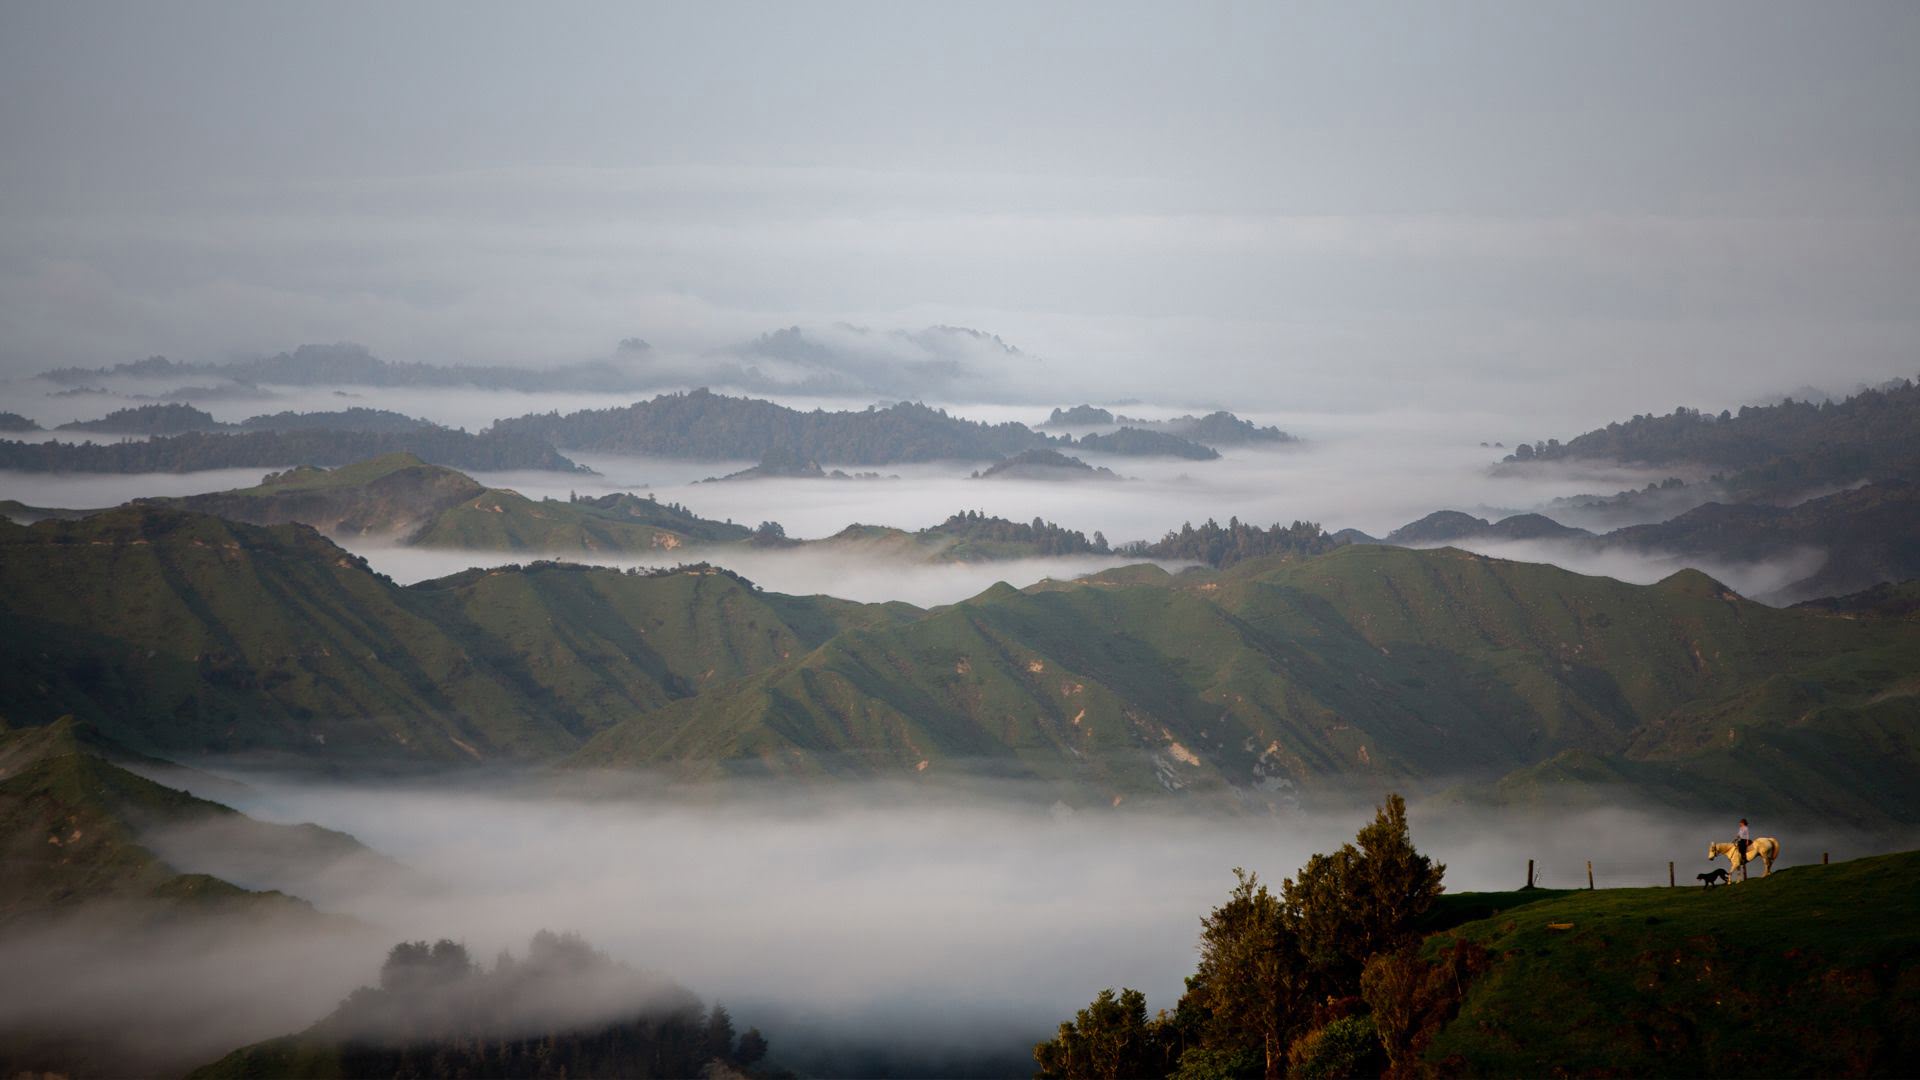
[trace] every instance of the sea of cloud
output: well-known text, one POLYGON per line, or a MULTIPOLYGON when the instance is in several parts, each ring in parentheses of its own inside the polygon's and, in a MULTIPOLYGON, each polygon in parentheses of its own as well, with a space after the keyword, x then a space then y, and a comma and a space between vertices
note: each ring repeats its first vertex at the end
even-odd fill
MULTIPOLYGON (((1435 510, 1454 508, 1493 520, 1514 512, 1554 510, 1553 500, 1573 495, 1612 493, 1666 478, 1673 470, 1639 470, 1603 464, 1563 463, 1517 472, 1495 468, 1505 445, 1598 422, 1571 407, 1526 416, 1454 410, 1383 409, 1365 412, 1246 410, 1242 416, 1292 433, 1300 441, 1229 448, 1215 461, 1078 454, 1125 477, 1116 482, 973 479, 978 462, 932 462, 873 467, 828 461, 824 466, 882 473, 883 479, 711 481, 754 462, 687 460, 572 451, 595 475, 534 471, 476 472, 476 479, 538 498, 641 490, 710 518, 746 523, 779 522, 791 537, 817 540, 855 523, 919 530, 966 509, 1023 521, 1040 518, 1118 543, 1154 539, 1189 522, 1240 520, 1261 525, 1304 520, 1381 535, 1435 510)), ((707 557, 778 591, 817 592, 864 600, 897 599, 919 604, 959 600, 1000 579, 1024 586, 1045 577, 1069 577, 1113 564, 1105 559, 1032 560, 989 567, 911 567, 817 553, 699 552, 684 549, 669 559, 604 560, 642 566, 707 557)), ((624 405, 631 395, 357 387, 266 387, 261 400, 209 400, 203 404, 217 419, 233 421, 268 411, 374 406, 476 431, 502 416, 624 405)), ((35 506, 102 507, 139 497, 217 491, 256 483, 264 469, 222 469, 159 475, 0 473, 0 496, 35 506)), ((1593 556, 1569 545, 1530 544, 1487 552, 1637 581, 1655 580, 1692 561, 1659 554, 1593 556)), ((356 545, 380 569, 404 581, 549 554, 580 559, 580 553, 429 552, 365 542, 356 545)), ((97 414, 159 394, 161 387, 131 381, 109 396, 43 397, 32 402, 44 424, 97 414)), ((969 419, 1040 423, 1046 414, 1034 406, 935 403, 969 419)), ((1756 593, 1785 582, 1793 567, 1699 567, 1756 593)), ((1112 401, 1116 412, 1155 420, 1191 412, 1192 405, 1112 401)), ((856 408, 872 403, 854 399, 786 398, 797 407, 856 408)), ((1686 504, 1665 502, 1647 512, 1671 515, 1686 504)), ((10 403, 34 383, 16 381, 8 390, 10 403)))
MULTIPOLYGON (((1313 853, 1338 847, 1369 817, 1376 790, 1278 817, 1214 813, 1204 807, 1077 811, 1005 788, 910 792, 886 785, 625 789, 613 796, 591 776, 496 776, 453 783, 321 784, 250 774, 232 801, 258 818, 316 822, 347 832, 407 869, 385 878, 354 865, 336 874, 222 860, 219 827, 153 835, 154 847, 181 869, 219 870, 252 887, 298 887, 324 911, 352 917, 372 941, 455 938, 481 958, 521 946, 535 929, 575 930, 620 961, 672 976, 766 1031, 787 1061, 865 1069, 881 1061, 927 1069, 1018 1065, 1029 1046, 1105 986, 1142 988, 1153 1007, 1171 1007, 1194 963, 1199 918, 1226 896, 1238 866, 1277 886, 1313 853)), ((1626 808, 1559 813, 1486 812, 1415 803, 1414 841, 1443 864, 1453 891, 1517 888, 1533 859, 1541 886, 1583 887, 1589 859, 1600 886, 1664 886, 1671 860, 1684 884, 1705 867, 1707 843, 1730 834, 1732 823, 1626 808)), ((246 1013, 258 1038, 371 979, 378 954, 364 943, 331 960, 303 960, 309 977, 296 983, 275 967, 256 971, 228 948, 209 959, 162 957, 195 979, 172 1008, 188 1024, 192 999, 221 1038, 238 1030, 217 1006, 237 996, 286 1000, 279 1010, 255 999, 246 1013)), ((1782 834, 1785 866, 1882 849, 1889 841, 1798 829, 1782 834)), ((72 1000, 106 974, 85 962, 55 979, 51 1000, 72 1000)), ((307 953, 284 934, 259 959, 279 966, 307 953)))

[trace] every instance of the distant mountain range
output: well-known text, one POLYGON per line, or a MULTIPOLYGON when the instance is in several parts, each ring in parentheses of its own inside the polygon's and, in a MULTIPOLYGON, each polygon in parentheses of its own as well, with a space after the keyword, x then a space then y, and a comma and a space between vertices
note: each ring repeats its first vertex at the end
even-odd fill
POLYGON ((1175 436, 1209 447, 1232 446, 1254 443, 1285 443, 1299 441, 1275 426, 1258 426, 1223 410, 1198 417, 1187 415, 1169 420, 1157 421, 1132 418, 1090 405, 1084 404, 1067 409, 1055 408, 1040 428, 1116 426, 1125 429, 1175 436))
POLYGON ((452 429, 425 428, 399 433, 336 431, 256 431, 241 433, 192 433, 116 443, 0 442, 0 468, 31 472, 74 472, 119 473, 178 472, 230 468, 281 468, 300 465, 338 465, 388 453, 407 452, 435 462, 473 470, 531 469, 590 474, 588 470, 538 441, 488 431, 477 435, 452 429))
MULTIPOLYGON (((970 328, 942 325, 913 330, 879 330, 837 323, 823 326, 781 328, 737 344, 708 351, 666 355, 639 338, 626 338, 603 359, 546 367, 450 365, 387 361, 357 343, 309 344, 271 356, 220 363, 179 362, 160 357, 92 369, 72 367, 43 372, 40 378, 70 388, 88 388, 113 379, 194 380, 211 384, 185 388, 206 401, 231 394, 236 390, 259 395, 259 385, 311 386, 348 385, 395 388, 469 387, 523 392, 560 391, 622 393, 676 389, 699 384, 724 386, 747 393, 1004 401, 1010 388, 1028 387, 1041 362, 993 334, 970 328)), ((178 391, 163 396, 190 399, 178 391)))
MULTIPOLYGON (((95 369, 63 368, 41 373, 40 378, 65 386, 87 386, 115 376, 145 379, 214 378, 246 383, 298 386, 357 385, 381 387, 463 387, 523 391, 559 390, 616 392, 640 388, 632 374, 613 362, 592 362, 538 369, 460 365, 446 366, 385 360, 373 355, 365 346, 349 343, 305 345, 272 356, 221 363, 178 362, 159 356, 95 369)), ((647 352, 646 343, 633 340, 621 350, 623 356, 647 352)))
POLYGON ((768 594, 711 568, 645 575, 553 564, 477 571, 401 589, 304 526, 254 527, 160 508, 126 508, 79 521, 0 526, 0 602, 9 667, 0 677, 0 712, 36 724, 74 713, 143 753, 259 753, 297 761, 570 760, 574 765, 648 767, 685 775, 897 776, 921 779, 983 774, 1037 780, 1081 801, 1212 791, 1259 803, 1305 799, 1355 783, 1433 784, 1463 777, 1502 778, 1487 797, 1525 798, 1570 764, 1668 800, 1705 775, 1751 795, 1741 806, 1865 825, 1920 821, 1920 796, 1891 778, 1913 775, 1920 624, 1908 619, 1759 606, 1692 571, 1647 588, 1462 553, 1348 544, 1319 557, 1274 556, 1177 576, 1140 566, 1022 591, 1003 586, 937 611, 768 594), (1783 753, 1793 757, 1793 784, 1774 786, 1783 753))
POLYGON ((1920 385, 1901 379, 1882 388, 1864 390, 1840 401, 1790 401, 1712 414, 1682 407, 1667 416, 1643 415, 1582 434, 1563 444, 1557 439, 1520 446, 1504 460, 1507 467, 1523 469, 1537 463, 1572 460, 1611 461, 1640 466, 1692 465, 1714 470, 1729 492, 1741 499, 1801 497, 1822 489, 1868 481, 1895 479, 1920 482, 1920 385))
MULTIPOLYGON (((509 489, 489 488, 461 473, 400 452, 328 470, 304 466, 267 476, 255 487, 190 496, 136 500, 136 505, 188 510, 254 525, 306 524, 339 541, 371 537, 413 546, 555 555, 653 554, 684 549, 723 553, 728 546, 802 548, 919 563, 971 562, 1083 554, 1198 562, 1219 567, 1267 554, 1319 554, 1340 543, 1309 522, 1263 528, 1240 523, 1185 525, 1154 541, 1136 540, 1111 547, 1102 534, 1088 535, 1037 519, 1026 524, 972 512, 956 513, 940 524, 916 530, 854 524, 829 537, 806 541, 787 538, 776 522, 755 527, 703 518, 679 505, 629 493, 533 500, 509 489)), ((99 509, 47 508, 0 500, 0 515, 22 525, 44 520, 76 521, 106 511, 99 509)))
POLYGON ((353 408, 341 411, 260 415, 233 425, 217 421, 208 413, 184 404, 154 404, 119 410, 97 420, 63 424, 59 430, 152 437, 107 443, 27 442, 0 440, 0 469, 40 472, 187 472, 201 469, 340 465, 387 453, 405 452, 439 464, 478 470, 528 469, 590 473, 537 438, 493 431, 472 434, 384 410, 353 408))
POLYGON ((853 411, 798 410, 764 400, 727 396, 700 389, 686 393, 664 395, 623 407, 525 416, 497 421, 490 431, 540 440, 565 449, 718 460, 784 455, 800 461, 865 465, 946 460, 991 462, 1027 451, 1072 448, 1126 455, 1163 455, 1203 460, 1219 457, 1216 451, 1177 436, 1136 431, 1075 441, 1067 436, 1052 437, 1015 422, 992 424, 966 420, 920 404, 905 402, 853 411))
POLYGON ((204 411, 184 403, 142 405, 118 410, 96 420, 64 423, 55 430, 130 435, 172 435, 190 432, 323 431, 397 433, 428 429, 446 430, 440 425, 387 410, 356 407, 338 411, 288 412, 256 416, 237 423, 223 423, 204 411))
POLYGON ((1493 522, 1455 511, 1440 511, 1398 529, 1380 541, 1353 531, 1344 537, 1350 541, 1425 546, 1470 542, 1550 541, 1587 554, 1621 552, 1639 555, 1672 555, 1722 563, 1753 563, 1823 553, 1810 575, 1760 599, 1777 604, 1854 592, 1885 582, 1920 578, 1920 485, 1896 479, 1864 485, 1789 506, 1761 503, 1705 504, 1662 522, 1624 527, 1602 535, 1567 527, 1539 514, 1517 515, 1493 522))

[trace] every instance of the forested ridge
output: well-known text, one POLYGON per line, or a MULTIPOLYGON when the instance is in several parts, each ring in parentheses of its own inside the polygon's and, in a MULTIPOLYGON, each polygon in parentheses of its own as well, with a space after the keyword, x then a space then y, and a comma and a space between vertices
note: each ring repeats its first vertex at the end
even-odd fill
POLYGON ((232 468, 282 468, 300 465, 341 465, 391 453, 411 453, 433 464, 483 471, 522 469, 587 472, 544 441, 518 434, 489 431, 478 434, 431 426, 400 430, 299 430, 197 431, 110 443, 28 442, 0 440, 0 469, 42 472, 140 473, 232 468))
POLYGON ((1644 414, 1582 434, 1563 444, 1557 439, 1521 445, 1504 460, 1509 463, 1581 459, 1618 461, 1635 465, 1662 466, 1691 463, 1715 469, 1728 489, 1741 497, 1789 494, 1822 485, 1889 479, 1920 480, 1920 386, 1905 378, 1837 401, 1787 401, 1712 414, 1681 406, 1668 415, 1644 414))
POLYGON ((801 411, 760 399, 730 397, 702 389, 680 394, 667 394, 622 407, 531 415, 497 421, 492 430, 541 439, 571 449, 709 459, 758 459, 775 450, 813 461, 855 464, 994 459, 1054 441, 1018 423, 991 424, 965 420, 917 403, 903 403, 848 412, 801 411))
POLYGON ((680 1078, 705 1075, 762 1076, 769 1043, 754 1027, 740 1033, 723 1005, 706 1006, 688 989, 615 962, 576 935, 540 931, 521 957, 503 952, 490 968, 474 962, 463 945, 451 940, 402 942, 392 947, 375 984, 355 990, 331 1014, 304 1032, 245 1047, 191 1074, 194 1078, 289 1077, 545 1078, 590 1077, 680 1078))

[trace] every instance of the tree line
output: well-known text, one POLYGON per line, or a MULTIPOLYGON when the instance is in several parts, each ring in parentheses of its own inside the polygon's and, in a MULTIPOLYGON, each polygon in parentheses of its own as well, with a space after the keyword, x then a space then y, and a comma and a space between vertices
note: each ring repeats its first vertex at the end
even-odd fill
POLYGON ((248 1047, 196 1073, 205 1077, 297 1074, 329 1058, 344 1076, 558 1078, 573 1076, 683 1077, 709 1075, 763 1076, 778 1073, 766 1067, 768 1042, 755 1027, 739 1033, 728 1010, 718 1003, 709 1008, 683 986, 621 966, 576 935, 539 932, 522 958, 503 952, 490 969, 475 962, 462 944, 451 940, 401 942, 390 950, 375 985, 355 989, 331 1015, 301 1034, 248 1047))
POLYGON ((1650 465, 1693 463, 1720 469, 1717 479, 1736 495, 1747 497, 1790 493, 1817 486, 1883 479, 1920 480, 1920 385, 1903 378, 1840 400, 1806 401, 1786 400, 1773 405, 1747 406, 1714 414, 1683 406, 1666 415, 1643 414, 1590 431, 1562 444, 1557 438, 1518 446, 1504 461, 1514 463, 1576 459, 1603 459, 1650 465))
POLYGON ((0 470, 114 473, 179 472, 223 468, 283 468, 296 465, 338 466, 397 452, 409 452, 430 463, 463 469, 490 471, 518 469, 588 472, 543 441, 518 434, 489 431, 477 434, 437 426, 396 431, 290 430, 227 432, 193 432, 111 443, 24 442, 0 440, 0 470))

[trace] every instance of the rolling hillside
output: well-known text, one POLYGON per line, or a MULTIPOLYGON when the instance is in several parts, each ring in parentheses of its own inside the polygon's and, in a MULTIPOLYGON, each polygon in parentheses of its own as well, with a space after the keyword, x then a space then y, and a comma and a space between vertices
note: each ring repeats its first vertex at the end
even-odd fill
MULTIPOLYGON (((971 771, 1069 781, 1123 796, 1145 790, 1239 789, 1275 798, 1360 777, 1419 781, 1463 774, 1500 775, 1572 751, 1687 763, 1706 724, 1828 738, 1827 715, 1785 715, 1763 688, 1785 672, 1836 710, 1867 710, 1892 733, 1912 731, 1911 710, 1886 705, 1920 657, 1920 637, 1910 628, 1780 611, 1742 600, 1695 572, 1647 588, 1446 550, 1423 552, 1361 546, 1302 561, 1258 559, 1218 574, 1167 575, 1139 569, 1023 592, 1002 586, 894 629, 848 631, 809 654, 621 724, 595 738, 572 760, 583 765, 670 765, 710 775, 723 772, 846 775, 971 771)), ((1863 818, 1886 812, 1863 790, 1848 808, 1863 818)))
POLYGON ((313 875, 347 862, 378 860, 349 836, 314 826, 275 825, 254 821, 225 806, 158 784, 114 762, 139 759, 84 725, 67 718, 45 727, 0 730, 0 841, 6 873, 0 876, 0 926, 96 900, 154 904, 152 915, 243 906, 264 911, 306 911, 305 903, 280 892, 253 892, 206 873, 181 873, 147 847, 149 835, 178 827, 219 826, 229 850, 203 853, 208 860, 260 860, 269 853, 287 868, 313 875))
POLYGON ((1426 1053, 1427 1062, 1444 1072, 1474 1075, 1613 1075, 1794 1076, 1903 1075, 1920 1050, 1920 927, 1911 916, 1920 881, 1920 852, 1792 868, 1730 888, 1622 889, 1571 892, 1525 902, 1525 893, 1459 898, 1506 909, 1428 938, 1430 955, 1461 938, 1488 948, 1493 967, 1472 981, 1458 1015, 1440 1031, 1426 1053))
MULTIPOLYGON (((131 507, 78 521, 0 526, 0 633, 16 662, 0 673, 0 710, 31 724, 73 712, 142 751, 179 753, 240 752, 335 761, 570 760, 574 765, 664 768, 689 776, 1005 776, 1046 781, 1087 800, 1213 791, 1277 804, 1363 782, 1425 786, 1479 780, 1463 797, 1504 802, 1562 798, 1558 788, 1620 784, 1679 801, 1707 778, 1761 806, 1868 826, 1920 819, 1910 788, 1920 687, 1920 622, 1753 604, 1694 571, 1645 587, 1449 550, 1345 545, 1320 556, 1271 556, 1174 576, 1147 564, 1021 591, 1003 585, 936 611, 769 594, 712 566, 642 573, 550 563, 472 571, 402 589, 302 525, 257 527, 152 507, 131 507)), ((962 516, 946 539, 950 549, 997 542, 999 524, 962 516)), ((919 538, 876 534, 842 542, 918 546, 919 538)), ((1067 542, 1072 536, 1032 533, 1017 543, 1067 542)))
POLYGON ((0 671, 0 710, 18 722, 43 723, 71 712, 128 745, 158 753, 263 752, 301 757, 435 761, 549 757, 575 748, 586 736, 628 714, 819 643, 841 628, 899 617, 904 606, 868 607, 824 599, 768 597, 728 574, 713 572, 638 574, 549 564, 482 571, 402 589, 303 525, 251 526, 200 515, 137 505, 77 521, 0 526, 0 642, 15 661, 0 671))
MULTIPOLYGON (((625 492, 596 496, 533 500, 508 489, 487 488, 466 475, 403 452, 332 469, 303 467, 269 475, 255 488, 141 502, 204 513, 251 524, 270 525, 294 522, 310 525, 333 538, 386 537, 412 546, 550 554, 650 554, 692 548, 768 543, 747 526, 703 518, 681 506, 625 492)), ((814 546, 921 562, 967 562, 1105 551, 1080 533, 1045 524, 1040 527, 965 512, 919 531, 856 525, 819 541, 780 541, 782 547, 814 546)), ((84 512, 53 511, 14 504, 0 509, 15 520, 87 516, 84 512)))
POLYGON ((1658 557, 1680 556, 1720 565, 1764 562, 1811 563, 1809 575, 1758 599, 1771 603, 1787 603, 1854 592, 1882 583, 1920 578, 1920 487, 1906 480, 1888 480, 1865 484, 1787 505, 1706 502, 1660 522, 1627 526, 1599 535, 1563 526, 1540 514, 1521 514, 1493 522, 1455 511, 1439 511, 1393 531, 1381 542, 1359 533, 1353 540, 1413 546, 1482 542, 1552 541, 1571 552, 1592 555, 1615 552, 1658 557))

